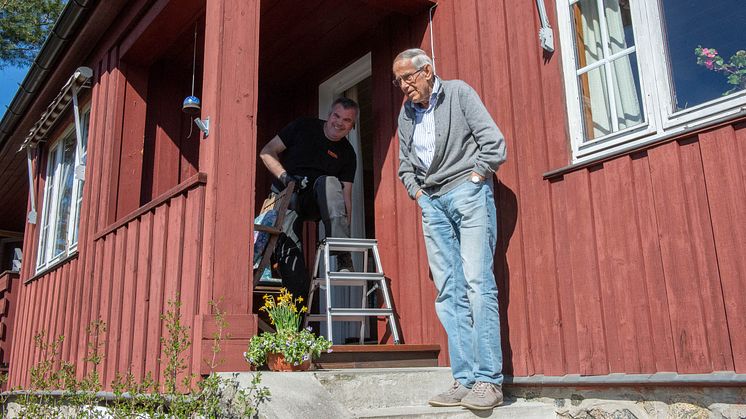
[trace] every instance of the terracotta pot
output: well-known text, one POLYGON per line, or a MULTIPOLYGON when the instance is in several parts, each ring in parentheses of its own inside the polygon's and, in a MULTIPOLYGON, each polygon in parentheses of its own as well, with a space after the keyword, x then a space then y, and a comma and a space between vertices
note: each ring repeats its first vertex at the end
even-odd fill
POLYGON ((294 365, 290 363, 286 362, 283 354, 272 353, 267 355, 267 364, 268 368, 272 371, 282 372, 295 371, 306 371, 310 369, 311 363, 310 359, 298 365, 294 365))

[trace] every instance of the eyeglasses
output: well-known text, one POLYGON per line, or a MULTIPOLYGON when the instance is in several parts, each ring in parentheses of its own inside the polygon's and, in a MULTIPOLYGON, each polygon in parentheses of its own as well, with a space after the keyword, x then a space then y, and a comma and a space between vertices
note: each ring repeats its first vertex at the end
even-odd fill
POLYGON ((401 77, 398 77, 393 80, 392 79, 392 84, 396 87, 401 87, 403 81, 404 82, 408 84, 411 84, 416 80, 418 73, 422 72, 425 68, 423 65, 423 67, 419 69, 414 72, 407 74, 401 77))

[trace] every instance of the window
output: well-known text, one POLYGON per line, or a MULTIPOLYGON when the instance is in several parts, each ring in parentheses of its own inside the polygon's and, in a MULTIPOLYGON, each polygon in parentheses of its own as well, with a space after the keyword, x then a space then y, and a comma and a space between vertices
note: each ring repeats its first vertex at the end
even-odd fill
POLYGON ((746 34, 741 28, 746 19, 746 8, 741 0, 721 0, 702 3, 691 0, 558 0, 558 14, 570 131, 575 161, 612 150, 617 147, 659 136, 739 111, 746 103, 746 34))
POLYGON ((48 152, 42 217, 40 225, 40 236, 37 263, 37 271, 43 270, 58 261, 68 256, 77 249, 80 206, 82 201, 83 179, 82 174, 86 158, 89 112, 85 112, 81 118, 81 143, 78 147, 75 127, 71 125, 59 139, 50 145, 48 152))

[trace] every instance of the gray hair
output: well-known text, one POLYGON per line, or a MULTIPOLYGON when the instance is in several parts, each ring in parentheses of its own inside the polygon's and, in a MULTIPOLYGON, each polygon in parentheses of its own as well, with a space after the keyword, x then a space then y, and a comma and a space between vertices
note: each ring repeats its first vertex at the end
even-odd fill
POLYGON ((433 67, 433 61, 427 54, 424 50, 417 48, 412 48, 404 51, 398 54, 394 60, 394 62, 405 60, 410 60, 417 70, 421 69, 426 65, 433 67))
POLYGON ((356 112, 356 114, 359 114, 359 106, 357 102, 353 100, 346 97, 338 97, 332 104, 330 108, 330 115, 334 109, 336 105, 341 105, 343 109, 347 110, 348 109, 354 109, 356 112))

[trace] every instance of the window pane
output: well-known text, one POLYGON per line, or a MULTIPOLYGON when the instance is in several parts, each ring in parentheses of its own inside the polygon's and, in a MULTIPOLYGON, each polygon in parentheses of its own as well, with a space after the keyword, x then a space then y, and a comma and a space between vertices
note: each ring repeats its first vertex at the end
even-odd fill
POLYGON ((746 5, 743 0, 696 1, 692 0, 661 0, 665 24, 668 52, 670 61, 674 96, 674 110, 681 110, 746 89, 746 52, 741 52, 741 58, 735 57, 741 63, 734 63, 731 57, 746 49, 746 32, 743 27, 746 20, 746 5))
POLYGON ((52 257, 56 257, 63 253, 67 250, 67 240, 72 204, 76 144, 75 135, 66 137, 62 146, 61 179, 57 207, 57 218, 55 228, 55 237, 53 253, 52 257))
POLYGON ((581 0, 572 6, 571 14, 573 17, 577 65, 579 70, 604 58, 603 47, 603 43, 601 33, 601 23, 599 19, 597 0, 581 0))
POLYGON ((582 74, 579 79, 582 107, 582 112, 584 123, 585 138, 589 140, 609 134, 613 131, 610 110, 605 67, 602 66, 582 74))
POLYGON ((635 53, 631 53, 613 61, 611 65, 612 69, 612 79, 614 83, 615 91, 615 104, 617 121, 619 130, 629 128, 641 124, 644 120, 642 113, 642 97, 637 62, 635 53))
POLYGON ((634 46, 635 44, 630 9, 629 0, 604 0, 607 31, 609 38, 608 42, 610 54, 615 54, 634 46))
POLYGON ((53 206, 54 194, 58 155, 60 147, 55 147, 49 151, 45 185, 45 190, 43 206, 43 210, 44 214, 40 230, 40 241, 38 261, 39 265, 45 264, 49 258, 47 250, 51 232, 50 228, 50 222, 54 213, 53 206))
POLYGON ((81 117, 82 121, 81 133, 82 141, 82 151, 81 162, 84 166, 86 164, 87 156, 87 144, 89 132, 90 118, 90 110, 85 112, 83 116, 81 117))

